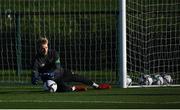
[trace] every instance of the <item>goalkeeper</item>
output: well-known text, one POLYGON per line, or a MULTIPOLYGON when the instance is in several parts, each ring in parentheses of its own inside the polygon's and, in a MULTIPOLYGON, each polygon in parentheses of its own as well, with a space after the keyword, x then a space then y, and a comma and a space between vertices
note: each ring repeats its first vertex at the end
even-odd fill
POLYGON ((73 91, 85 91, 86 89, 85 87, 79 86, 71 86, 73 87, 67 86, 66 82, 79 82, 89 86, 92 86, 93 88, 102 89, 107 89, 111 87, 109 84, 101 84, 99 85, 92 81, 77 74, 75 74, 72 71, 63 69, 60 64, 60 60, 59 56, 55 50, 48 49, 48 39, 46 38, 40 38, 37 42, 38 50, 36 55, 32 63, 32 76, 31 81, 33 85, 36 85, 39 79, 40 81, 40 79, 44 82, 46 82, 48 80, 54 80, 57 84, 58 88, 57 90, 58 92, 73 91))

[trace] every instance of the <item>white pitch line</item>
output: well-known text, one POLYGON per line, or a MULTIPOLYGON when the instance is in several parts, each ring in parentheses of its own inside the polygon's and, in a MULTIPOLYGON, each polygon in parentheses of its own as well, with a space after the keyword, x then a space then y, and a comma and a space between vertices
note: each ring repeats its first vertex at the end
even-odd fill
POLYGON ((180 104, 180 101, 170 102, 130 102, 116 101, 60 101, 56 100, 58 101, 52 100, 47 101, 39 100, 0 100, 0 103, 5 102, 20 102, 18 103, 26 102, 30 102, 37 103, 35 102, 44 103, 57 103, 55 102, 62 103, 102 103, 109 104, 107 103, 112 104, 180 104))

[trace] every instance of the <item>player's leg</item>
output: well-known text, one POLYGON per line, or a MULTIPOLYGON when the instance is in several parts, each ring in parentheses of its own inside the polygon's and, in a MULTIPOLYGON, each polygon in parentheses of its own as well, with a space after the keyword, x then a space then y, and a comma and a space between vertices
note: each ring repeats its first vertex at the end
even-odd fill
POLYGON ((60 73, 56 73, 56 74, 54 79, 57 84, 58 88, 57 87, 57 92, 61 92, 76 91, 86 91, 86 88, 78 86, 74 86, 70 87, 72 86, 68 86, 67 87, 66 82, 68 82, 68 81, 71 77, 71 75, 65 72, 64 71, 63 75, 56 75, 58 74, 62 74, 60 73), (65 74, 67 75, 64 75, 65 74))
POLYGON ((58 86, 57 91, 58 92, 65 92, 72 91, 72 88, 66 85, 66 83, 59 77, 60 78, 55 78, 54 80, 57 84, 57 88, 58 86))
MULTIPOLYGON (((75 73, 69 70, 64 70, 64 72, 62 78, 64 82, 79 82, 89 86, 92 86, 93 88, 100 89, 108 89, 112 87, 108 84, 99 84, 99 85, 91 80, 87 78, 81 76, 77 74, 73 74, 75 73)), ((79 88, 80 91, 86 90, 84 87, 84 89, 79 87, 78 89, 76 86, 77 92, 79 88)), ((71 89, 76 90, 74 88, 71 89)))
POLYGON ((73 74, 75 73, 69 70, 65 70, 64 72, 63 79, 65 82, 79 82, 89 86, 91 86, 95 88, 98 88, 100 86, 91 80, 87 78, 81 76, 77 74, 73 74))
POLYGON ((77 74, 72 74, 72 79, 71 80, 75 82, 79 82, 89 86, 93 86, 91 87, 97 88, 100 86, 91 80, 87 78, 81 76, 77 74))
POLYGON ((108 84, 104 84, 106 83, 102 84, 97 84, 91 80, 90 80, 87 78, 81 76, 77 74, 72 74, 72 81, 76 82, 80 82, 89 86, 91 86, 96 89, 108 89, 112 87, 108 84))

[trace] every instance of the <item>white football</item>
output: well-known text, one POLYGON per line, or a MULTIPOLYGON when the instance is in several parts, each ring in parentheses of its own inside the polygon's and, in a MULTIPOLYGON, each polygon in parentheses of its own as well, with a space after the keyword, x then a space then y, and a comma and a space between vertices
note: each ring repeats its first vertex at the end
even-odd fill
POLYGON ((165 75, 163 76, 164 82, 164 84, 171 84, 172 83, 172 79, 170 75, 165 75))
POLYGON ((52 92, 56 92, 57 88, 57 85, 55 81, 51 80, 47 80, 43 85, 43 89, 46 91, 52 92))
POLYGON ((148 77, 147 80, 147 84, 145 85, 152 85, 153 81, 154 80, 150 77, 148 77))
POLYGON ((133 85, 132 84, 132 79, 128 76, 126 81, 126 85, 129 86, 133 85))
POLYGON ((154 77, 155 79, 154 80, 156 85, 163 85, 164 81, 163 82, 163 77, 160 75, 155 75, 154 77))
POLYGON ((153 80, 150 75, 142 75, 140 79, 139 80, 140 84, 143 85, 152 85, 153 81, 153 80))

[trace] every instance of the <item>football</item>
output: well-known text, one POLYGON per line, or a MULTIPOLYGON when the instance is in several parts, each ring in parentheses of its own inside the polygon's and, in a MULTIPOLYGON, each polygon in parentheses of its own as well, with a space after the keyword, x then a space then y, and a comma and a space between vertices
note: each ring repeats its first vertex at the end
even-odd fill
POLYGON ((159 85, 163 85, 164 81, 163 82, 163 77, 160 75, 158 74, 154 76, 154 84, 159 85))
POLYGON ((164 84, 171 84, 173 81, 171 75, 166 75, 168 74, 164 75, 163 74, 164 84))
POLYGON ((153 81, 153 80, 150 75, 142 75, 139 80, 139 83, 142 85, 152 85, 153 81))
POLYGON ((56 92, 57 88, 57 85, 55 81, 51 80, 46 80, 48 81, 44 82, 43 87, 44 90, 50 92, 56 92))
POLYGON ((130 76, 127 75, 126 84, 127 86, 131 86, 132 84, 132 78, 131 80, 130 76))
POLYGON ((152 85, 153 81, 154 80, 150 77, 148 77, 147 80, 146 84, 147 83, 146 85, 152 85))

